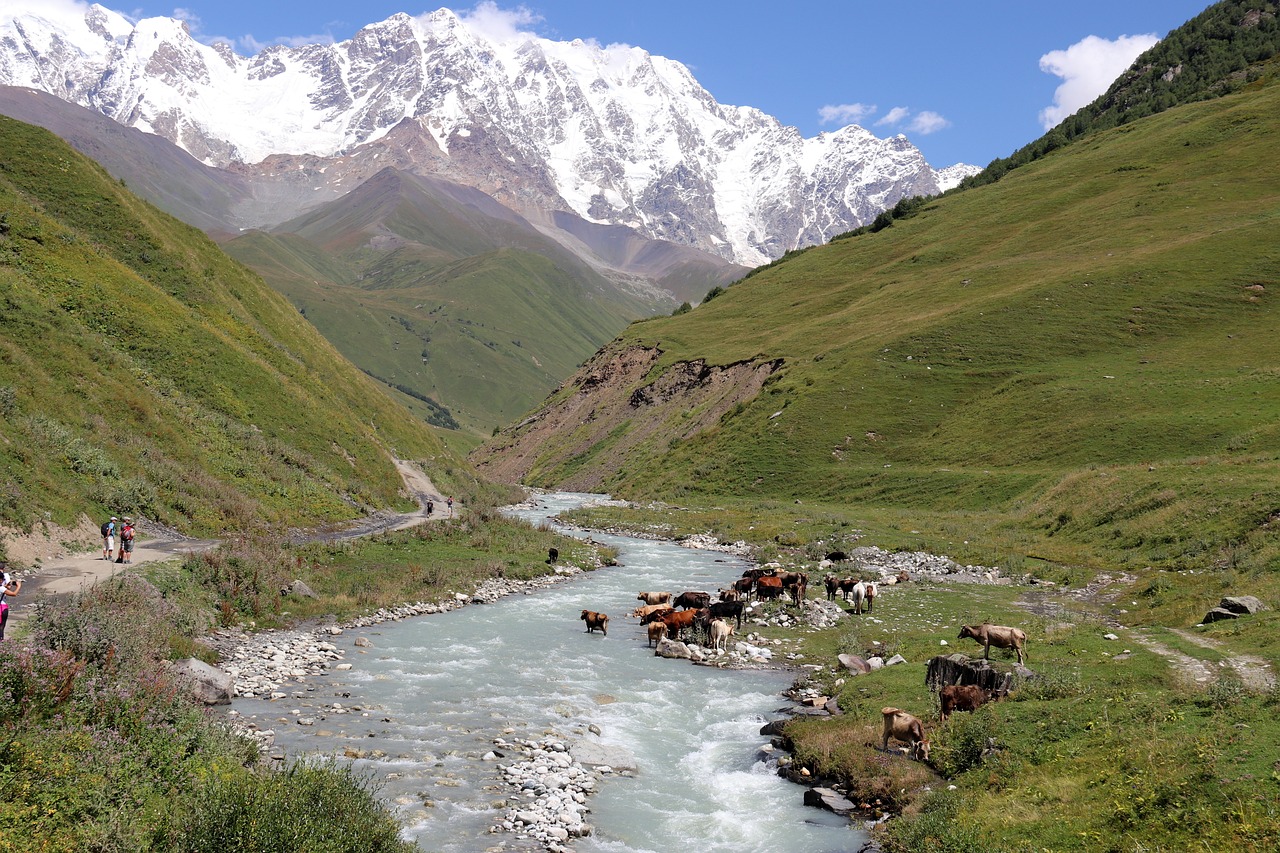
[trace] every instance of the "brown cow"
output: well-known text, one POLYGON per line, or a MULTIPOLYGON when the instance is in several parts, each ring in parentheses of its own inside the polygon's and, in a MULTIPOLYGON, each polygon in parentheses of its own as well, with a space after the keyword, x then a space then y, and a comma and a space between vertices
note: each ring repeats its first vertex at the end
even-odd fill
POLYGON ((655 647, 665 638, 667 630, 666 624, 660 620, 648 624, 647 628, 648 636, 648 645, 655 647))
POLYGON ((674 608, 697 610, 695 609, 704 608, 708 606, 711 598, 710 593, 701 591, 684 591, 671 602, 674 608))
POLYGON ((1016 653, 1019 665, 1023 664, 1025 659, 1025 645, 1026 637, 1025 632, 1015 627, 1000 626, 985 624, 972 626, 966 625, 962 627, 958 639, 971 638, 984 646, 984 659, 989 659, 989 650, 993 645, 998 648, 1013 649, 1016 653))
POLYGON ((584 609, 581 613, 580 619, 585 621, 587 626, 587 633, 590 633, 597 629, 601 630, 603 635, 607 636, 607 623, 609 617, 605 614, 587 610, 584 609))
POLYGON ((680 640, 682 633, 685 629, 692 629, 699 611, 692 609, 680 611, 672 611, 661 614, 658 618, 665 623, 668 636, 676 640, 680 640))
POLYGON ((977 685, 945 685, 939 689, 939 696, 941 707, 940 720, 945 721, 953 711, 973 711, 991 699, 987 691, 977 685))
POLYGON ((924 734, 923 725, 919 719, 907 712, 893 707, 886 707, 882 709, 883 720, 882 749, 887 751, 889 738, 907 743, 910 749, 910 757, 927 762, 929 751, 929 743, 924 734))
POLYGON ((735 581, 732 586, 735 591, 744 596, 749 595, 754 587, 756 578, 751 577, 744 577, 735 581))
POLYGON ((756 582, 756 593, 759 598, 763 600, 773 600, 781 597, 783 593, 783 588, 781 579, 776 577, 768 576, 762 576, 756 582))
POLYGON ((838 577, 833 574, 827 574, 824 579, 824 583, 826 591, 826 596, 828 601, 834 601, 840 589, 840 582, 838 577))
POLYGON ((872 582, 865 582, 865 601, 868 614, 873 611, 874 600, 878 595, 877 585, 872 582))
POLYGON ((640 624, 646 625, 660 619, 664 613, 674 611, 669 605, 661 604, 663 605, 649 605, 638 608, 633 613, 640 617, 640 624))
POLYGON ((741 593, 736 589, 731 588, 727 589, 719 589, 719 599, 721 602, 736 601, 740 601, 741 593))
POLYGON ((640 592, 636 598, 648 605, 652 605, 669 603, 671 599, 671 592, 640 592))

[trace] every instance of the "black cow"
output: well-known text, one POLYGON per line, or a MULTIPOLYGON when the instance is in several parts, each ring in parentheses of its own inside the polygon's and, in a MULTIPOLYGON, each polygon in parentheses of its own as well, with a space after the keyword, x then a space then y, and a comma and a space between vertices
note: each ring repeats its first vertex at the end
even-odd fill
POLYGON ((709 592, 695 591, 684 591, 672 603, 672 607, 683 609, 698 609, 705 608, 710 604, 711 596, 709 592))
POLYGON ((737 627, 741 629, 744 608, 742 601, 722 601, 709 604, 709 612, 712 619, 723 619, 727 621, 727 618, 731 616, 736 619, 737 627))

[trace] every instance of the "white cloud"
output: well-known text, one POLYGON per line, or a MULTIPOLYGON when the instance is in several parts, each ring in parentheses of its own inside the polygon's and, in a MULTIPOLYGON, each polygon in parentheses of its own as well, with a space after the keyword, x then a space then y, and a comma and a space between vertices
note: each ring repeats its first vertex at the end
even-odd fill
POLYGON ((928 135, 948 127, 952 124, 938 113, 931 111, 921 111, 914 116, 908 126, 909 131, 922 135, 928 135))
POLYGON ((895 126, 901 124, 911 114, 908 108, 899 106, 891 109, 882 117, 875 122, 875 126, 895 126))
POLYGON ((28 16, 41 17, 52 21, 81 20, 90 7, 89 3, 78 0, 5 0, 4 9, 0 16, 7 19, 28 16))
POLYGON ((1124 35, 1113 41, 1091 35, 1065 49, 1050 52, 1040 58, 1039 66, 1042 71, 1060 77, 1064 81, 1055 91, 1053 105, 1042 110, 1039 115, 1043 127, 1047 131, 1101 95, 1140 54, 1157 43, 1159 39, 1154 33, 1134 36, 1124 35))
POLYGON ((826 105, 819 109, 820 124, 838 123, 842 125, 861 122, 865 118, 875 113, 877 109, 875 105, 869 105, 858 103, 852 104, 826 105))
POLYGON ((520 6, 514 9, 502 9, 492 0, 483 0, 469 11, 459 13, 459 17, 472 31, 490 41, 500 43, 531 37, 530 27, 542 21, 542 17, 524 6, 520 6))

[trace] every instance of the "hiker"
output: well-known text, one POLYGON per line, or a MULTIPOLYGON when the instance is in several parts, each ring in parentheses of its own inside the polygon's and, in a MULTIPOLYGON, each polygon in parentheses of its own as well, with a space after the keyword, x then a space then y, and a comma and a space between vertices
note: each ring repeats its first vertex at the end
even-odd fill
POLYGON ((110 520, 102 525, 101 530, 101 534, 103 538, 103 559, 112 560, 114 556, 115 543, 114 539, 117 521, 117 517, 111 516, 110 520))
POLYGON ((447 499, 448 510, 449 512, 449 516, 452 517, 453 503, 454 503, 453 499, 450 495, 447 499))
POLYGON ((426 502, 426 513, 429 518, 432 515, 434 510, 434 500, 428 499, 426 502))
POLYGON ((22 581, 3 571, 8 565, 0 561, 0 611, 0 641, 4 640, 4 633, 9 611, 9 606, 5 598, 17 596, 21 589, 22 581))
POLYGON ((122 561, 126 564, 130 564, 134 545, 135 529, 131 518, 126 516, 123 525, 120 536, 120 544, 122 561))

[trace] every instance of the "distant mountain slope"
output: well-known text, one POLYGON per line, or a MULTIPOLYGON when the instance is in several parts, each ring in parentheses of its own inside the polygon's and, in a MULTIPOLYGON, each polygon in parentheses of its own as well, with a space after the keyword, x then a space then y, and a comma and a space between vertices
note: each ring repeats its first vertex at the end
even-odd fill
MULTIPOLYGON (((524 413, 632 319, 671 310, 676 304, 671 294, 638 277, 631 285, 605 276, 521 217, 474 189, 385 169, 342 198, 279 226, 270 234, 251 232, 226 244, 227 251, 256 270, 285 295, 354 363, 390 386, 440 408, 428 417, 440 426, 463 426, 482 435, 524 413)), ((647 270, 654 278, 679 276, 690 250, 668 251, 621 228, 613 228, 619 248, 607 262, 647 270), (643 257, 647 248, 657 248, 652 263, 643 257), (640 257, 627 257, 627 246, 640 257)), ((694 269, 691 278, 698 297, 739 270, 719 263, 694 269)), ((605 246, 601 226, 577 226, 596 246, 605 246)))
POLYGON ((131 512, 191 532, 321 522, 406 503, 392 457, 445 459, 439 440, 345 360, 282 298, 198 232, 131 195, 104 171, 47 131, 0 117, 0 443, 0 523, 23 528, 43 518, 67 524, 82 513, 131 512))
MULTIPOLYGON (((96 4, 79 16, 52 7, 42 14, 0 15, 0 83, 41 89, 136 128, 164 136, 209 165, 261 164, 260 176, 305 169, 322 186, 347 182, 350 169, 368 175, 384 164, 473 186, 534 220, 539 212, 565 211, 601 225, 626 225, 647 237, 691 246, 750 267, 861 225, 905 196, 935 194, 977 168, 949 164, 946 172, 935 171, 904 135, 882 140, 856 124, 808 139, 754 108, 718 104, 682 64, 635 48, 549 40, 515 32, 504 38, 470 28, 448 8, 414 17, 402 13, 364 27, 348 41, 292 47, 272 46, 249 58, 236 55, 228 44, 200 45, 179 19, 154 17, 133 22, 96 4)), ((279 220, 240 223, 261 228, 279 220)))
POLYGON ((1279 259, 1276 237, 1280 223, 1280 85, 1274 60, 1258 79, 1226 98, 1193 103, 1108 130, 1011 172, 997 184, 946 196, 882 230, 812 249, 773 265, 684 316, 635 323, 529 417, 472 455, 484 472, 529 483, 675 499, 720 495, 882 505, 938 513, 982 510, 1071 540, 1103 535, 1152 559, 1189 567, 1247 542, 1270 543, 1271 558, 1280 558, 1271 527, 1280 513, 1279 259))

